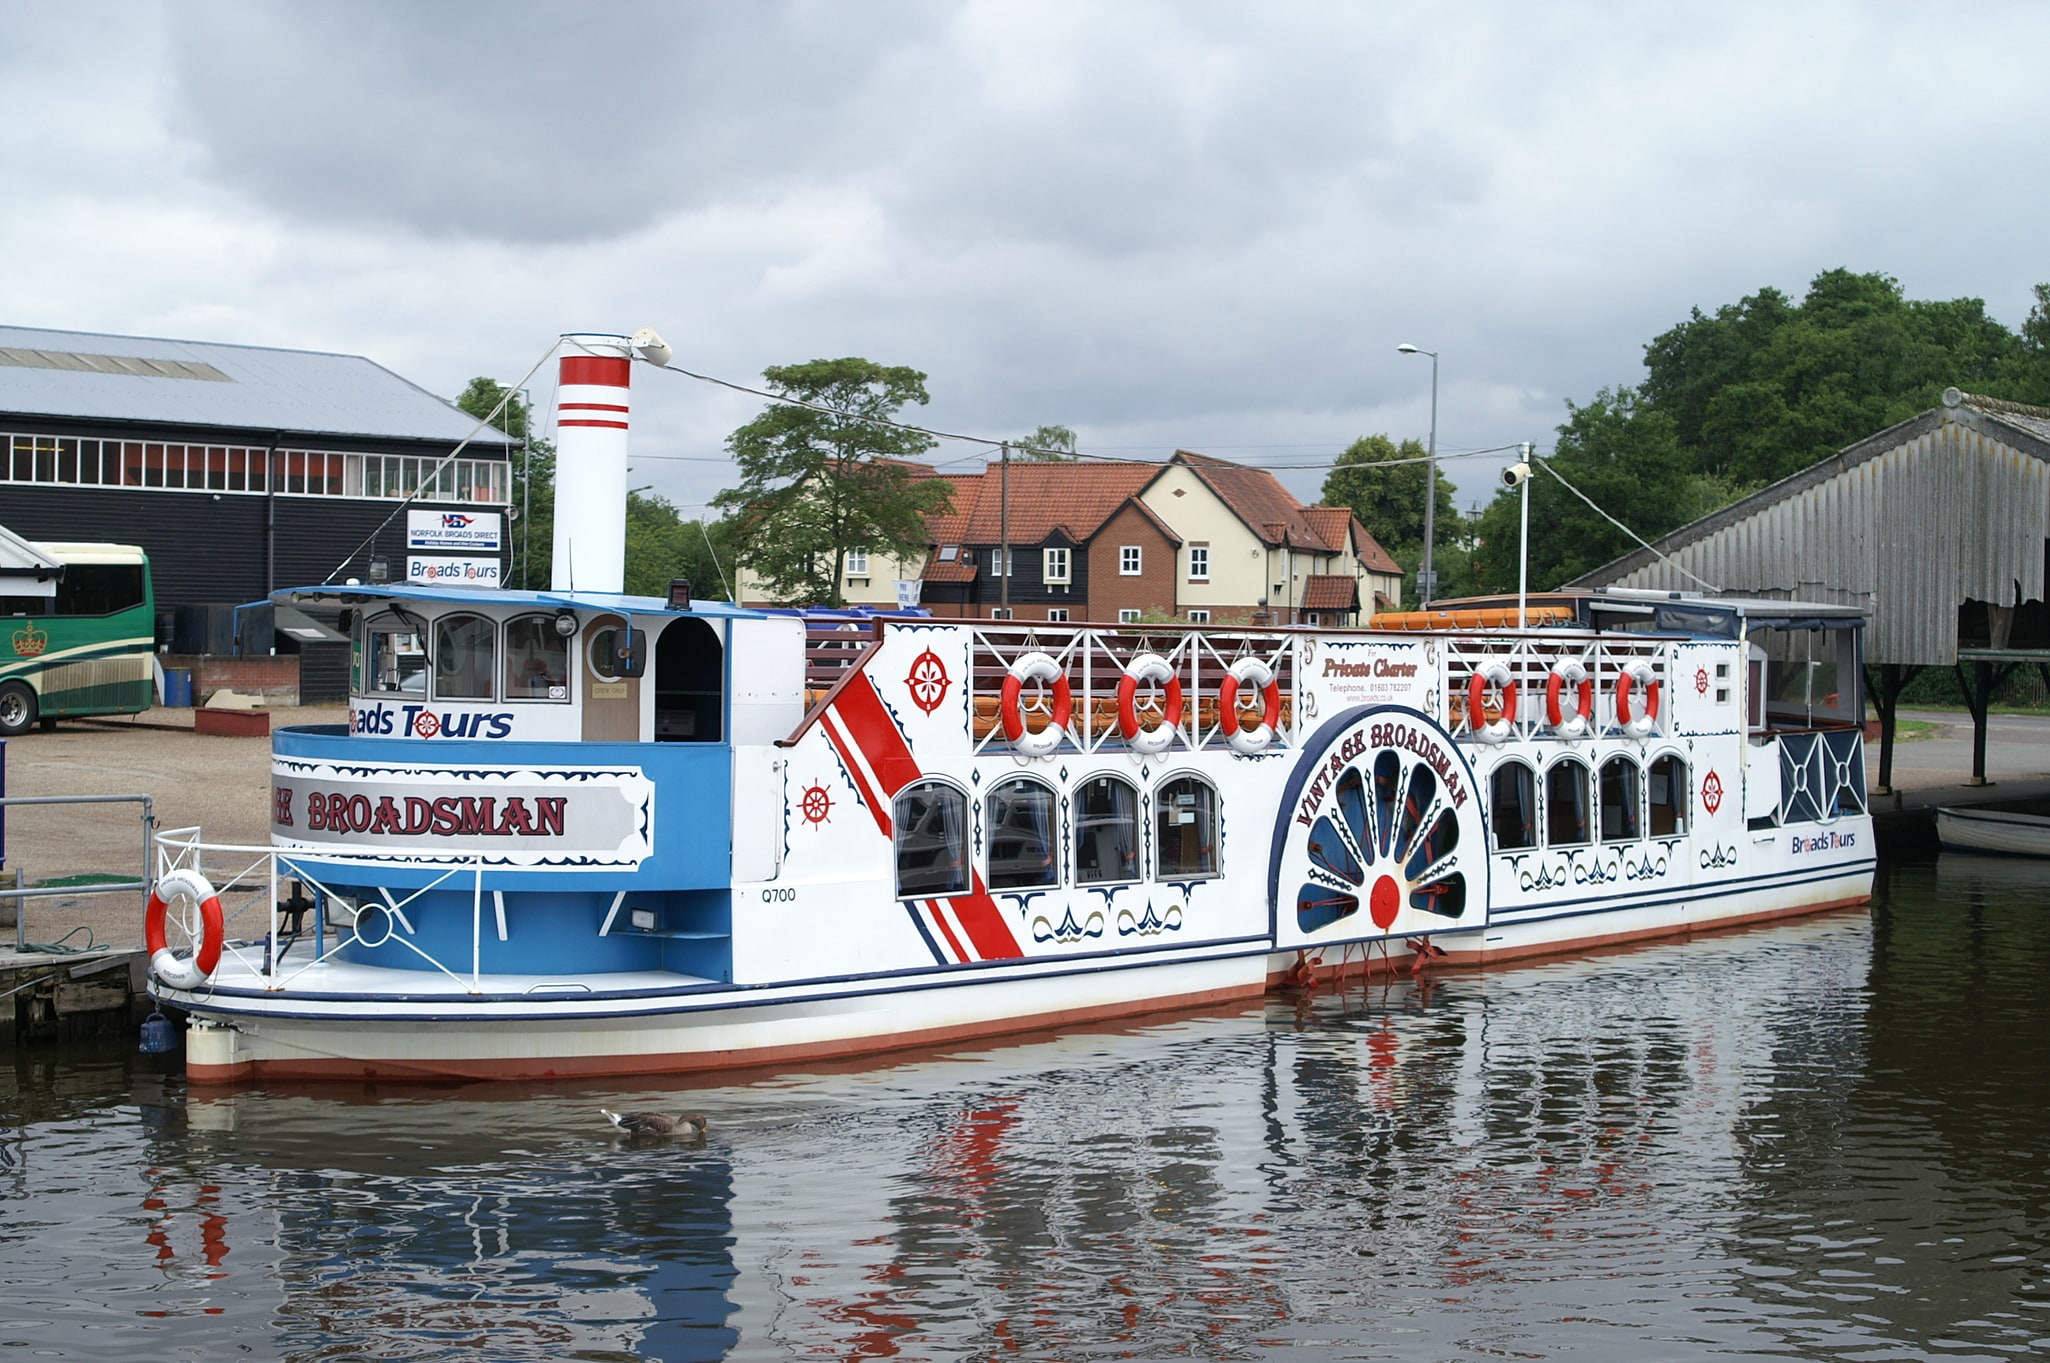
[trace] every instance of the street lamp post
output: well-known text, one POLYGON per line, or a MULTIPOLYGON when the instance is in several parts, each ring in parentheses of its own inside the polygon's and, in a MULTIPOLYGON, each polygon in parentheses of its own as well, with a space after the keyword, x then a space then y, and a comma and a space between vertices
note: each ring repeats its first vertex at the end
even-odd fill
POLYGON ((1433 566, 1435 504, 1435 438, 1438 377, 1438 353, 1422 349, 1412 344, 1404 343, 1397 346, 1398 354, 1427 354, 1432 360, 1431 412, 1429 445, 1427 450, 1423 556, 1419 576, 1419 590, 1420 604, 1427 603, 1435 594, 1436 584, 1433 566))

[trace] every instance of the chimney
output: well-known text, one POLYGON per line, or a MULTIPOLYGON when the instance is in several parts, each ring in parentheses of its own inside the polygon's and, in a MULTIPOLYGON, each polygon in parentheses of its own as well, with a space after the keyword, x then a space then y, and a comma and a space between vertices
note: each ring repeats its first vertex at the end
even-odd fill
POLYGON ((623 589, 628 436, 630 409, 631 342, 621 335, 564 335, 559 365, 554 533, 551 586, 554 590, 620 593, 623 589))

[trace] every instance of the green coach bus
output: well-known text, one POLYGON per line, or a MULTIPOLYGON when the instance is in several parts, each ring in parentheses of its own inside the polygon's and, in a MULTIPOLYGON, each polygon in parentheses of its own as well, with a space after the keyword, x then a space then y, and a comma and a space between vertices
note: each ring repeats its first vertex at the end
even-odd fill
POLYGON ((149 708, 154 696, 154 599, 148 556, 137 546, 93 543, 44 543, 34 546, 64 566, 53 597, 0 594, 0 738, 18 735, 40 720, 49 728, 58 718, 140 712, 149 708))

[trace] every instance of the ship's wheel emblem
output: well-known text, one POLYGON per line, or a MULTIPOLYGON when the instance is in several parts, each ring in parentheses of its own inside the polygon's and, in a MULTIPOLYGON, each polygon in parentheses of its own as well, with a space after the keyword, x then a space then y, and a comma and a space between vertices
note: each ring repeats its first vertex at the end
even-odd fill
POLYGON ((1286 832, 1274 883, 1280 925, 1288 923, 1289 899, 1294 900, 1293 937, 1302 942, 1339 942, 1473 926, 1466 917, 1475 905, 1485 919, 1488 875, 1486 838, 1476 783, 1456 745, 1431 718, 1406 708, 1382 707, 1354 720, 1305 753, 1281 814, 1286 832))
POLYGON ((800 810, 807 822, 816 825, 827 822, 832 806, 832 801, 828 792, 822 785, 815 784, 802 791, 800 803, 800 810))
POLYGON ((1710 687, 1710 677, 1706 668, 1698 668, 1694 679, 1697 693, 1705 695, 1710 687))
POLYGON ((414 718, 413 729, 415 736, 430 738, 438 734, 440 727, 440 719, 431 711, 423 710, 414 718))
POLYGON ((1711 769, 1702 782, 1701 795, 1703 805, 1707 812, 1712 815, 1719 809, 1724 793, 1723 785, 1717 773, 1711 769))
POLYGON ((950 686, 950 678, 941 658, 928 649, 915 659, 905 680, 914 704, 929 716, 943 703, 950 686))

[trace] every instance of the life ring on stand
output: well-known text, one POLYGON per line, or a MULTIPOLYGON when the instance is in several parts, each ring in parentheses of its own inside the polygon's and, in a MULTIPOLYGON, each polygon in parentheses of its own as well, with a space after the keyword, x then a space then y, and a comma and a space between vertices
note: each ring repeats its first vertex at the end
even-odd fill
POLYGON ((1118 685, 1117 710, 1120 733, 1134 750, 1144 753, 1158 753, 1170 745, 1183 717, 1184 701, 1181 683, 1172 666, 1160 655, 1149 652, 1132 657, 1118 685), (1137 711, 1137 688, 1143 680, 1163 684, 1165 691, 1160 722, 1152 727, 1142 727, 1137 711))
POLYGON ((1272 669, 1260 659, 1248 657, 1231 664, 1220 684, 1219 693, 1220 723, 1224 726, 1227 743, 1237 752, 1251 754, 1262 751, 1273 741, 1280 718, 1280 701, 1279 688, 1272 669), (1260 692, 1262 700, 1262 721, 1255 729, 1245 730, 1240 723, 1238 707, 1239 692, 1243 686, 1251 686, 1260 692))
POLYGON ((225 943, 225 918, 218 895, 199 870, 181 867, 159 879, 149 895, 145 913, 145 943, 152 973, 170 988, 189 991, 203 986, 219 963, 225 943), (198 946, 190 958, 180 958, 168 945, 167 922, 173 904, 182 904, 181 914, 196 913, 198 920, 198 946))
POLYGON ((1001 716, 1005 733, 1015 751, 1030 758, 1051 754, 1064 738, 1072 713, 1072 694, 1070 685, 1059 663, 1047 653, 1035 651, 1023 654, 1012 663, 1002 685, 1001 716), (1042 729, 1028 729, 1022 709, 1021 694, 1026 680, 1052 684, 1052 698, 1050 720, 1042 729))
POLYGON ((1644 739, 1652 733, 1660 710, 1662 684, 1656 680, 1650 664, 1640 659, 1627 663, 1619 672, 1614 689, 1616 719, 1623 733, 1632 739, 1644 739), (1642 713, 1633 714, 1631 708, 1631 691, 1641 688, 1644 694, 1642 713))
POLYGON ((1467 720, 1469 731, 1480 741, 1490 744, 1499 744, 1512 736, 1518 705, 1518 693, 1514 677, 1507 665, 1498 659, 1485 662, 1476 667, 1470 676, 1467 688, 1467 720), (1498 687, 1502 696, 1501 713, 1494 722, 1485 722, 1484 700, 1486 689, 1491 685, 1498 687))
POLYGON ((1594 682, 1578 659, 1565 659, 1554 666, 1548 677, 1546 687, 1546 719, 1549 729, 1558 737, 1571 740, 1587 736, 1594 728, 1594 682), (1567 688, 1572 688, 1575 696, 1575 708, 1570 714, 1562 703, 1562 697, 1567 688))

